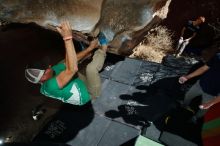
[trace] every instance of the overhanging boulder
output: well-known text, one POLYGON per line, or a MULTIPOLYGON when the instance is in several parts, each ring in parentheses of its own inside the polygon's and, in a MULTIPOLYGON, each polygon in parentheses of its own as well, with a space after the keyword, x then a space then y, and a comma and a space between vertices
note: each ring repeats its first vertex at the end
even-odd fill
POLYGON ((111 47, 110 51, 118 54, 122 53, 125 54, 129 54, 136 44, 137 45, 142 39, 144 34, 148 31, 153 27, 152 23, 157 24, 166 17, 171 0, 134 0, 130 1, 126 0, 92 0, 94 1, 86 0, 53 0, 49 1, 45 0, 38 0, 34 1, 24 0, 0 0, 0 21, 5 22, 27 23, 34 22, 43 27, 51 30, 51 25, 55 26, 59 24, 61 20, 68 19, 70 22, 73 30, 75 30, 89 33, 93 31, 98 28, 105 33, 110 42, 110 47, 111 47), (125 41, 126 45, 129 40, 129 46, 127 50, 123 50, 126 48, 121 46, 125 41))

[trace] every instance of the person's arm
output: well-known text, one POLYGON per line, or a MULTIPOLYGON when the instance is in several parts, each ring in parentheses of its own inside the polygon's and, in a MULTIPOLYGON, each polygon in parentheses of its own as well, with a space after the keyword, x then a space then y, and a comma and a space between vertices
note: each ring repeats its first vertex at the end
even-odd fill
POLYGON ((67 84, 78 70, 77 59, 77 58, 74 46, 72 40, 72 33, 71 28, 69 22, 65 21, 66 22, 62 22, 60 27, 57 27, 57 30, 60 34, 63 37, 66 51, 65 60, 66 69, 59 74, 58 75, 56 78, 57 82, 59 87, 62 88, 67 84))
POLYGON ((197 76, 201 75, 206 72, 209 68, 209 66, 205 65, 203 65, 203 66, 199 68, 193 72, 187 75, 183 76, 182 75, 179 79, 179 83, 183 84, 184 83, 188 80, 197 76))
POLYGON ((220 102, 220 96, 215 96, 217 97, 213 99, 206 103, 202 104, 199 106, 201 110, 202 109, 208 109, 212 106, 220 102))
MULTIPOLYGON (((91 41, 89 46, 85 49, 82 51, 76 53, 77 59, 78 62, 85 58, 90 52, 91 54, 91 51, 98 47, 98 39, 94 39, 96 40, 91 41)), ((60 63, 65 63, 65 60, 61 60, 61 61, 58 62, 60 63)))
POLYGON ((98 47, 98 39, 94 39, 96 40, 91 41, 89 47, 88 47, 84 50, 80 52, 77 53, 77 60, 79 61, 83 59, 93 50, 98 47))
POLYGON ((185 40, 185 41, 189 41, 193 39, 195 37, 197 33, 195 31, 192 36, 186 39, 185 40))

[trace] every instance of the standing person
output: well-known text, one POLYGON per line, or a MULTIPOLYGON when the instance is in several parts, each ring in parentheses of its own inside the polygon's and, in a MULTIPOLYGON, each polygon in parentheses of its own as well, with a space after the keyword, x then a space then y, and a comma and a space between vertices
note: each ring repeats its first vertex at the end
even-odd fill
POLYGON ((69 103, 75 105, 81 105, 85 104, 92 99, 94 99, 100 95, 101 89, 101 81, 100 77, 99 72, 102 68, 106 57, 107 45, 107 40, 103 34, 99 35, 99 40, 101 47, 95 51, 92 61, 87 65, 86 70, 86 74, 84 77, 81 75, 79 76, 83 78, 75 77, 78 72, 78 62, 86 56, 93 50, 98 47, 98 39, 94 40, 91 42, 89 47, 82 51, 78 54, 76 54, 73 42, 72 41, 72 33, 70 25, 68 21, 64 21, 57 29, 64 41, 66 53, 64 62, 60 62, 52 67, 50 66, 44 70, 33 68, 29 68, 25 70, 25 76, 27 80, 35 84, 40 83, 41 87, 40 92, 44 95, 53 98, 61 100, 66 103, 69 103))
POLYGON ((180 38, 178 42, 177 48, 176 49, 177 53, 176 56, 179 57, 181 55, 185 48, 196 35, 199 29, 200 29, 200 25, 205 22, 205 17, 201 16, 199 17, 194 21, 188 21, 186 25, 182 28, 180 38))
POLYGON ((185 105, 189 105, 192 100, 193 99, 198 96, 202 95, 202 104, 198 107, 201 109, 196 115, 197 119, 198 118, 204 115, 207 110, 208 109, 215 104, 219 102, 220 102, 220 53, 218 53, 204 65, 193 72, 187 75, 183 76, 179 78, 179 83, 183 84, 184 83, 192 78, 196 77, 197 76, 202 75, 200 79, 192 86, 186 94, 184 99, 184 103, 185 105))

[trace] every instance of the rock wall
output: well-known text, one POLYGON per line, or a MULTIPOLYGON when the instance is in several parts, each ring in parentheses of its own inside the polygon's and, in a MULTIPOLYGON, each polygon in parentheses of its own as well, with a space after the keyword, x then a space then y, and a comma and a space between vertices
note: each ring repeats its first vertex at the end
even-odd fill
MULTIPOLYGON (((66 19, 70 20, 73 29, 91 33, 98 26, 107 36, 107 38, 111 41, 111 52, 128 55, 130 54, 133 47, 139 43, 147 32, 150 29, 161 22, 174 32, 174 39, 177 39, 181 29, 186 20, 192 20, 201 15, 205 16, 208 24, 216 21, 220 18, 219 0, 187 0, 183 1, 177 0, 125 0, 92 0, 94 1, 86 0, 53 0, 49 1, 45 0, 37 0, 33 1, 25 0, 0 0, 0 20, 25 23, 34 22, 44 27, 48 28, 48 24, 58 25, 61 20, 66 19), (160 10, 165 8, 166 10, 161 18, 167 18, 163 21, 158 19, 153 21, 155 14, 160 15, 160 10)), ((200 46, 208 44, 206 38, 211 38, 213 34, 209 33, 210 26, 207 26, 203 35, 209 37, 202 37, 195 42, 200 42, 200 46)))
POLYGON ((153 19, 156 13, 162 18, 168 13, 166 11, 164 16, 156 12, 160 11, 164 7, 168 7, 171 0, 119 0, 92 0, 94 1, 86 0, 53 0, 49 1, 45 0, 37 0, 33 1, 27 0, 0 0, 0 20, 12 22, 16 22, 25 23, 34 22, 41 26, 46 28, 50 28, 48 24, 56 25, 60 23, 63 19, 67 19, 71 22, 72 29, 87 32, 91 32, 97 27, 101 29, 107 36, 110 41, 114 40, 112 43, 112 47, 115 49, 112 51, 118 53, 118 48, 120 48, 122 43, 127 40, 132 40, 132 36, 133 32, 137 31, 147 26, 153 19), (113 39, 117 38, 116 41, 113 39), (167 2, 169 2, 167 6, 167 2))
POLYGON ((103 0, 95 0, 91 1, 87 0, 49 0, 51 1, 45 0, 37 0, 33 1, 27 0, 0 0, 0 18, 3 19, 14 22, 19 22, 23 23, 34 22, 42 26, 47 27, 48 27, 47 24, 51 24, 56 25, 60 23, 63 19, 68 19, 72 25, 72 28, 76 30, 85 31, 91 31, 94 27, 95 25, 98 21, 100 16, 101 6, 103 0))

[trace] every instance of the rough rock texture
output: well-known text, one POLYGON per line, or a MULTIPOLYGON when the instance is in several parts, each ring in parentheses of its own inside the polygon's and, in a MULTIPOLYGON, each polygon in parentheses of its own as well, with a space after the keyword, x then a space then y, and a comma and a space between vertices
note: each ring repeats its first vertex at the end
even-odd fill
POLYGON ((72 25, 73 29, 86 32, 90 32, 97 27, 104 31, 111 43, 111 47, 110 52, 126 55, 131 54, 131 50, 139 43, 150 29, 161 23, 173 31, 175 35, 174 39, 177 39, 185 21, 190 19, 193 20, 198 16, 203 15, 206 17, 207 22, 204 26, 200 36, 193 40, 192 47, 196 48, 201 47, 207 47, 210 43, 214 33, 210 24, 217 21, 219 18, 220 10, 218 7, 220 4, 219 0, 211 0, 207 2, 206 0, 188 0, 184 1, 174 0, 133 0, 129 1, 125 0, 95 0, 91 1, 87 0, 50 0, 52 1, 40 0, 33 1, 25 0, 0 0, 0 16, 1 24, 7 21, 20 22, 24 23, 35 22, 40 25, 49 28, 48 24, 58 25, 61 20, 66 19, 70 20, 72 25), (160 19, 154 17, 155 15, 159 16, 160 19), (165 17, 166 19, 162 21, 165 17))
POLYGON ((130 1, 124 0, 120 1, 108 0, 103 3, 103 7, 100 20, 98 26, 107 36, 109 40, 113 40, 110 45, 115 49, 111 50, 120 54, 130 54, 131 49, 136 45, 140 42, 137 38, 141 40, 144 38, 140 32, 147 33, 155 24, 159 24, 164 17, 166 17, 168 11, 165 11, 163 8, 167 9, 171 0, 148 0, 130 1), (129 45, 123 46, 127 41, 129 45), (158 12, 163 11, 163 14, 158 12), (153 16, 157 15, 157 17, 153 16))
POLYGON ((104 0, 95 0, 91 1, 87 0, 53 0, 49 1, 45 0, 38 0, 34 1, 24 0, 0 0, 0 18, 8 21, 25 23, 34 22, 42 26, 47 27, 47 23, 48 24, 58 25, 62 20, 67 19, 69 20, 72 25, 72 28, 76 30, 85 31, 91 31, 94 27, 98 21, 100 16, 102 1, 104 0))
MULTIPOLYGON (((50 25, 58 25, 62 19, 68 19, 72 25, 72 29, 81 31, 86 32, 90 32, 96 29, 96 27, 100 28, 107 36, 110 41, 114 40, 111 44, 113 49, 110 51, 117 53, 125 52, 124 47, 120 48, 123 42, 127 40, 135 40, 131 46, 137 45, 141 41, 137 41, 137 37, 140 37, 140 32, 134 33, 135 32, 141 30, 146 33, 152 26, 147 27, 148 23, 152 21, 157 24, 166 17, 168 11, 168 7, 171 0, 130 0, 132 1, 124 0, 92 0, 94 1, 86 0, 50 0, 52 1, 42 0, 31 1, 27 0, 0 0, 0 20, 4 21, 25 23, 34 22, 38 24, 43 27, 50 28, 50 25), (159 16, 160 20, 153 19, 155 15, 159 16)), ((134 48, 129 48, 128 53, 129 51, 134 48)))

